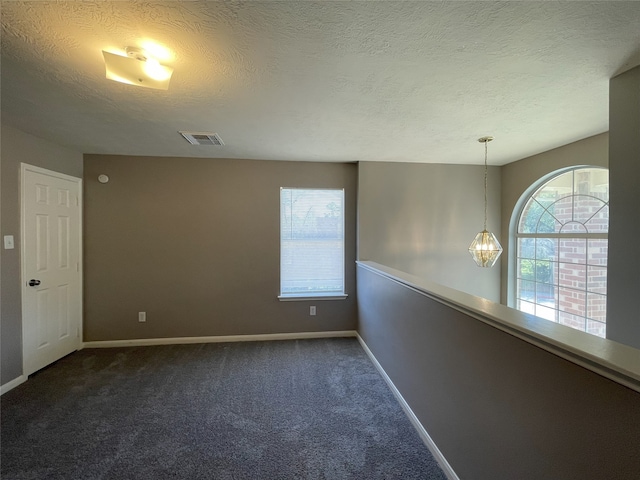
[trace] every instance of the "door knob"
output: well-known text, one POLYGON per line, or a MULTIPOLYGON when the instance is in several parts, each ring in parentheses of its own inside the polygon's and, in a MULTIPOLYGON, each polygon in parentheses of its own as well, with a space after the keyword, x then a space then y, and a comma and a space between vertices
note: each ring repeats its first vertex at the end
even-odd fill
POLYGON ((34 287, 32 286, 37 286, 41 284, 41 281, 36 279, 31 279, 28 283, 28 285, 34 287))

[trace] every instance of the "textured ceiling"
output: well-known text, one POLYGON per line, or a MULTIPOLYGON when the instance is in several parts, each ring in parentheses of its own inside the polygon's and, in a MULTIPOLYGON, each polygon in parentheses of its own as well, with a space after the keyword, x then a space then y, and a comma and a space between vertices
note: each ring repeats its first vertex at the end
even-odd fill
POLYGON ((489 134, 497 138, 489 147, 489 163, 500 165, 608 130, 608 84, 610 77, 640 63, 640 2, 401 2, 277 1, 228 2, 194 1, 141 2, 127 1, 24 2, 2 1, 1 86, 3 123, 86 153, 212 157, 321 161, 389 161, 482 164, 484 150, 476 138, 489 134), (144 45, 147 40, 165 46, 170 52, 163 63, 176 69, 168 91, 150 90, 105 80, 102 50, 144 45), (226 144, 221 147, 191 146, 177 130, 217 132, 226 144))

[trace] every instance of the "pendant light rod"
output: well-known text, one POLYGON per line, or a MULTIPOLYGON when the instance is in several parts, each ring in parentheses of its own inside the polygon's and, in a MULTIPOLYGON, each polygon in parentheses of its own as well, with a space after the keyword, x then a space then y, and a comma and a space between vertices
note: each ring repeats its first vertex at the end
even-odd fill
POLYGON ((492 136, 485 136, 478 139, 479 142, 484 143, 485 148, 484 165, 484 230, 487 231, 487 200, 488 178, 488 169, 487 164, 488 152, 488 148, 487 144, 495 138, 492 136))

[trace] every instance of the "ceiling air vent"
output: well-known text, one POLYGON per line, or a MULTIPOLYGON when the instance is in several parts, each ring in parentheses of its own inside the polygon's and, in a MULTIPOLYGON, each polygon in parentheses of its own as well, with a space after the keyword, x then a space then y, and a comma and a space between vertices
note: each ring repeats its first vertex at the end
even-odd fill
POLYGON ((217 133, 195 132, 188 132, 180 131, 179 133, 190 143, 194 145, 224 146, 224 144, 220 137, 219 137, 217 133))

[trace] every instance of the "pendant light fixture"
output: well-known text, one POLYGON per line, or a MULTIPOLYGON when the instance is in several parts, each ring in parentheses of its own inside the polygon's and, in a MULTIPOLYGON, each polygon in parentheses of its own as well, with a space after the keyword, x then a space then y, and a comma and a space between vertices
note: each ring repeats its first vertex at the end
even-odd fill
POLYGON ((476 235, 468 250, 477 265, 480 267, 490 268, 494 265, 501 254, 503 250, 495 235, 487 230, 487 176, 488 172, 487 165, 487 143, 493 140, 493 136, 486 136, 477 140, 485 145, 484 172, 484 229, 476 235))

